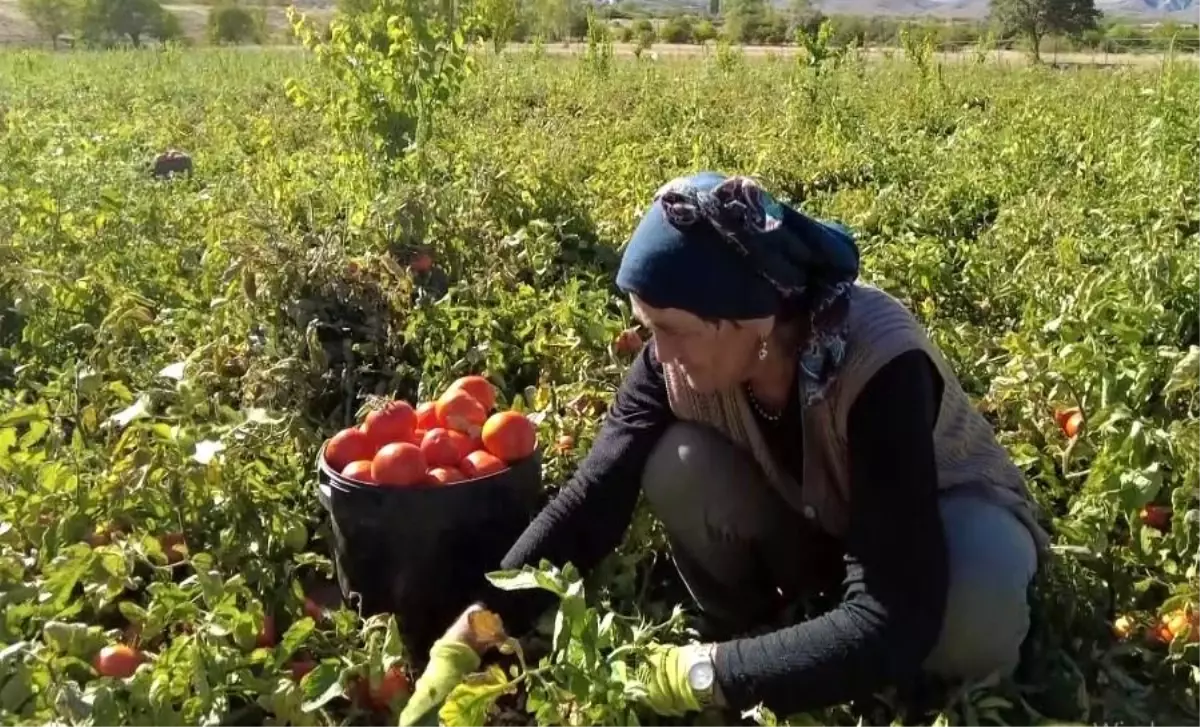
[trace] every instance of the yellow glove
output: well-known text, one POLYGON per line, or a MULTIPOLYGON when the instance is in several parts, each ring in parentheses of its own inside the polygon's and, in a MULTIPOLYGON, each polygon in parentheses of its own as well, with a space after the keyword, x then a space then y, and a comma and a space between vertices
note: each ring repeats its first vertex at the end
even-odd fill
POLYGON ((688 680, 688 662, 684 657, 684 647, 653 645, 645 662, 637 668, 637 679, 646 687, 647 693, 643 701, 654 713, 664 716, 680 716, 690 711, 700 711, 701 705, 688 680))
POLYGON ((416 683, 411 697, 401 713, 398 724, 402 727, 423 724, 436 725, 438 721, 438 710, 454 688, 469 674, 478 668, 482 657, 466 643, 444 637, 433 644, 428 665, 416 683))

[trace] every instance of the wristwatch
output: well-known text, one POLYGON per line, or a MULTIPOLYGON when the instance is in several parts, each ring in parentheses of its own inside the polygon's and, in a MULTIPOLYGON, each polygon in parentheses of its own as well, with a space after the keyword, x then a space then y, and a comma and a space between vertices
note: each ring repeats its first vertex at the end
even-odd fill
POLYGON ((715 703, 716 691, 715 660, 715 644, 700 644, 686 650, 687 666, 687 678, 689 686, 702 706, 707 706, 715 703))

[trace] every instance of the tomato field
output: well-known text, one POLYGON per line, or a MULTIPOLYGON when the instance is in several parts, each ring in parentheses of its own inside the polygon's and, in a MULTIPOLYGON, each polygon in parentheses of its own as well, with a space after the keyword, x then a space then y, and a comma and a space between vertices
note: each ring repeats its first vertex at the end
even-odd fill
MULTIPOLYGON (((552 493, 585 453, 632 353, 630 310, 612 284, 622 242, 657 186, 688 169, 746 172, 811 214, 842 219, 859 236, 865 279, 902 298, 927 326, 1029 480, 1053 534, 1054 556, 1040 568, 1024 664, 1015 679, 940 692, 915 710, 878 698, 788 718, 788 723, 1196 723, 1200 683, 1196 643, 1200 540, 1200 147, 1196 127, 1200 75, 1192 63, 1123 70, 1004 69, 981 63, 940 67, 918 47, 875 61, 814 47, 798 59, 747 59, 727 47, 685 62, 610 58, 600 44, 578 59, 529 52, 452 54, 420 83, 439 108, 413 126, 398 74, 346 76, 335 39, 317 50, 0 53, 0 721, 6 724, 393 724, 412 674, 393 619, 332 606, 317 595, 332 573, 327 519, 314 493, 317 447, 385 396, 424 402, 459 376, 481 372, 498 388, 497 408, 525 411, 536 421, 546 487, 552 493), (159 178, 149 171, 155 156, 171 148, 191 156, 192 172, 159 178)), ((627 661, 650 639, 684 639, 688 616, 655 523, 641 510, 622 548, 584 583, 568 568, 509 580, 559 590, 563 604, 524 672, 492 668, 456 693, 441 714, 448 724, 604 724, 653 721, 627 693, 627 661)), ((745 719, 783 724, 786 716, 759 709, 745 719)))

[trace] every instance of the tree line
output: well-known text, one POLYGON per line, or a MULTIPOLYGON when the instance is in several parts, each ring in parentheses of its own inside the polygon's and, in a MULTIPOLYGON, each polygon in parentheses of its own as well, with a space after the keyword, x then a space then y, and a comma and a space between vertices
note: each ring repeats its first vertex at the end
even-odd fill
MULTIPOLYGON (((166 10, 158 0, 18 0, 18 7, 44 37, 48 38, 56 49, 62 40, 98 47, 111 47, 126 42, 138 48, 148 39, 162 42, 183 39, 183 30, 178 17, 166 10)), ((217 43, 261 42, 265 32, 265 7, 245 8, 233 0, 219 0, 209 11, 207 31, 210 42, 217 43)))
MULTIPOLYGON (((928 38, 938 47, 988 46, 1000 49, 1024 49, 1036 54, 1039 49, 1100 51, 1117 53, 1132 50, 1161 51, 1173 48, 1191 53, 1200 50, 1200 27, 1171 22, 1143 26, 1103 17, 1092 0, 993 0, 991 18, 971 21, 825 15, 808 0, 793 0, 781 7, 763 0, 707 0, 707 8, 690 12, 667 12, 628 0, 596 8, 585 0, 475 0, 471 5, 482 21, 481 36, 499 50, 508 42, 569 42, 588 37, 588 12, 606 24, 613 39, 647 48, 656 43, 686 44, 723 40, 736 44, 786 45, 814 35, 828 22, 831 47, 860 46, 899 47, 902 33, 928 38)), ((68 35, 89 45, 107 46, 125 42, 138 46, 146 39, 170 40, 182 37, 179 21, 156 0, 18 0, 23 12, 56 46, 59 38, 68 35)), ((265 42, 266 37, 265 8, 243 6, 236 0, 217 0, 209 13, 207 35, 211 43, 265 42)), ((371 8, 378 0, 337 0, 339 13, 355 14, 371 8)))

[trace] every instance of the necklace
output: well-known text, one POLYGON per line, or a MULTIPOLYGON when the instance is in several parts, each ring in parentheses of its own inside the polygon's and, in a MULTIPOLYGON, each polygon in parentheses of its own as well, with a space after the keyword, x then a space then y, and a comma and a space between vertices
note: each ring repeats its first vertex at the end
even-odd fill
POLYGON ((782 418, 782 412, 771 414, 767 412, 757 399, 750 384, 746 383, 744 387, 749 402, 754 410, 764 419, 772 423, 776 423, 782 418))

